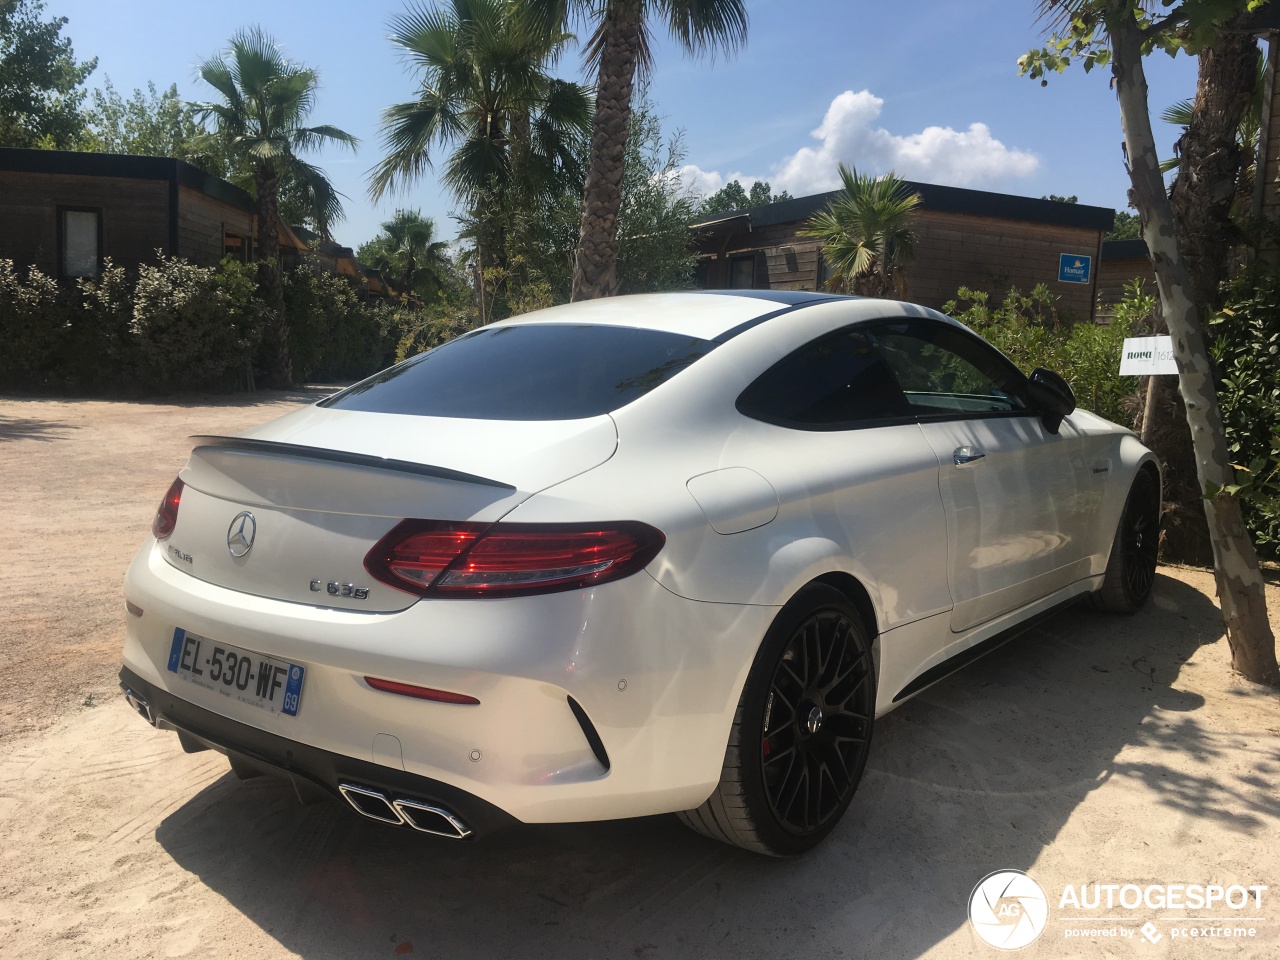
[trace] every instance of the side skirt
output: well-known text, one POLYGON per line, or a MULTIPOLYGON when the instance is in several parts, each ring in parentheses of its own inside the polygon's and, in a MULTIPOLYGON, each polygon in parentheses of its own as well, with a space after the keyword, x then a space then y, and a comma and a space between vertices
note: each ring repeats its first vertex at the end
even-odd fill
POLYGON ((892 703, 896 705, 1000 647, 1044 622, 1062 610, 1077 602, 1086 593, 1077 593, 1064 600, 1057 602, 1026 619, 1018 622, 967 648, 926 670, 907 683, 893 698, 892 703))

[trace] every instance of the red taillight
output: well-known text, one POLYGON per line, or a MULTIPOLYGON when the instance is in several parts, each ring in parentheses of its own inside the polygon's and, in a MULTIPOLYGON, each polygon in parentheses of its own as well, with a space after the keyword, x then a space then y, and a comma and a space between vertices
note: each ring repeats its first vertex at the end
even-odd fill
POLYGON ((633 521, 593 524, 454 523, 441 521, 405 520, 384 537, 365 557, 365 568, 381 582, 418 595, 469 597, 504 597, 571 590, 623 578, 646 566, 666 543, 662 533, 649 525, 633 521))
POLYGON ((366 676, 365 680, 372 688, 382 691, 430 701, 463 705, 479 705, 481 701, 471 696, 442 690, 366 676))
POLYGON ((152 525, 152 532, 158 541, 166 539, 172 534, 175 527, 184 484, 181 479, 175 479, 165 495, 158 509, 152 525))

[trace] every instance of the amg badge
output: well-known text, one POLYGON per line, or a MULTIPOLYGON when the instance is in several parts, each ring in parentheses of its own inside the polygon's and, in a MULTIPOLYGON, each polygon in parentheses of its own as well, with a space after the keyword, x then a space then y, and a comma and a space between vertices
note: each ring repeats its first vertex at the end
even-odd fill
POLYGON ((369 588, 365 587, 358 587, 350 583, 342 583, 331 581, 326 583, 320 580, 310 580, 310 591, 315 592, 327 591, 328 595, 353 598, 359 600, 367 599, 369 588))

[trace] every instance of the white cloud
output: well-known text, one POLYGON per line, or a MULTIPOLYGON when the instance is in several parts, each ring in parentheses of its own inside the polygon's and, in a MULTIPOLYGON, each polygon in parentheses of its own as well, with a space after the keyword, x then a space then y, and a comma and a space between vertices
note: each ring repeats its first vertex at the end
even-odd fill
POLYGON ((820 126, 811 133, 819 144, 803 147, 781 161, 767 177, 723 175, 688 164, 681 170, 683 181, 708 194, 732 180, 739 179, 747 189, 755 179, 768 179, 775 192, 782 190, 801 196, 834 189, 839 185, 837 165, 842 162, 876 174, 892 170, 905 178, 946 185, 967 186, 1028 176, 1037 170, 1041 161, 1033 153, 1008 147, 993 137, 987 124, 975 122, 962 132, 949 127, 930 126, 917 133, 899 135, 875 125, 885 101, 865 90, 843 92, 831 102, 820 126))
POLYGON ((750 190, 752 184, 759 178, 738 172, 723 175, 715 171, 705 171, 693 164, 687 164, 680 168, 676 174, 684 187, 691 189, 695 194, 708 195, 716 192, 732 181, 738 180, 746 190, 750 190))

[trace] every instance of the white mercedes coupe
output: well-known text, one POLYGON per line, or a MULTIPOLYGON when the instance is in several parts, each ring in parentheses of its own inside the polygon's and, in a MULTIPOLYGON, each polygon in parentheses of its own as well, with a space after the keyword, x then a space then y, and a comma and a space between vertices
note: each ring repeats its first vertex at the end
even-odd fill
POLYGON ((154 726, 176 731, 185 749, 222 751, 238 775, 283 774, 302 796, 327 792, 375 821, 462 840, 517 823, 588 821, 674 812, 703 835, 773 856, 804 852, 828 834, 848 807, 866 763, 875 719, 1060 606, 1084 597, 1119 613, 1138 610, 1153 587, 1161 503, 1158 462, 1130 431, 1076 408, 1070 386, 1044 368, 1027 375, 963 325, 919 305, 803 292, 735 291, 629 296, 561 306, 480 328, 238 437, 198 436, 124 582, 128 625, 121 680, 127 700, 154 726))

